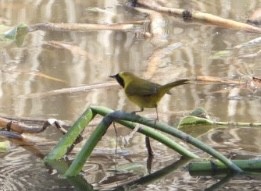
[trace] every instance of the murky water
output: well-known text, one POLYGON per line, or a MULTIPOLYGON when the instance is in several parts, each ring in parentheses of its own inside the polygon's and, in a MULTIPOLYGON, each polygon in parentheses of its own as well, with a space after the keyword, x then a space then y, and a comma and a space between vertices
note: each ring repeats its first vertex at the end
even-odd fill
MULTIPOLYGON (((18 47, 14 44, 1 45, 0 54, 0 114, 17 117, 45 118, 56 118, 73 122, 89 105, 99 105, 131 112, 138 108, 128 101, 118 86, 113 86, 74 93, 67 93, 50 96, 40 94, 53 90, 78 86, 105 83, 112 80, 107 77, 120 71, 130 71, 162 84, 180 78, 203 76, 211 76, 229 79, 239 79, 246 80, 252 76, 261 77, 260 62, 260 56, 249 58, 242 58, 238 57, 259 51, 260 46, 249 47, 242 49, 238 55, 233 55, 231 49, 235 46, 261 36, 257 34, 243 32, 196 24, 186 24, 180 19, 167 17, 158 18, 156 24, 161 35, 153 38, 145 38, 137 32, 143 32, 142 27, 138 27, 135 31, 124 32, 116 31, 92 31, 84 33, 76 32, 53 32, 35 31, 26 36, 23 46, 18 47), (160 52, 162 48, 178 42, 183 44, 162 58, 155 56, 155 52, 160 52), (53 42, 68 44, 69 48, 53 46, 53 42), (34 92, 37 96, 31 97, 34 92)), ((260 90, 254 91, 248 89, 225 85, 209 84, 190 84, 176 89, 171 96, 165 96, 159 105, 158 111, 160 119, 174 125, 183 115, 197 107, 203 107, 214 118, 219 121, 242 122, 260 122, 261 98, 260 90)), ((124 7, 121 1, 28 1, 10 1, 0 0, 0 23, 10 26, 14 26, 22 23, 31 24, 48 22, 63 23, 108 23, 127 22, 146 19, 146 15, 124 7)), ((115 148, 116 142, 114 129, 110 129, 95 151, 90 161, 86 163, 85 179, 96 188, 105 190, 148 173, 146 167, 146 153, 143 136, 136 135, 128 146, 118 148, 119 155, 115 155, 115 148), (133 163, 132 171, 126 170, 127 166, 133 163)), ((0 167, 1 181, 0 186, 4 190, 64 190, 73 189, 71 184, 56 173, 50 174, 42 161, 20 147, 12 146, 8 152, 1 154, 0 167)), ((216 129, 202 136, 202 140, 218 149, 224 153, 244 157, 260 156, 261 145, 260 132, 257 128, 235 128, 231 127, 226 129, 216 129)), ((247 1, 243 0, 219 1, 173 1, 167 2, 165 6, 191 9, 210 13, 223 17, 245 22, 247 18, 261 3, 257 0, 247 1)), ((148 190, 203 190, 215 182, 215 178, 199 179, 191 176, 184 170, 178 170, 156 181, 145 184, 135 189, 148 190)), ((156 153, 153 161, 152 172, 174 162, 179 158, 177 154, 158 143, 153 141, 152 145, 156 153)), ((240 179, 234 179, 226 184, 227 188, 236 189, 235 185, 244 186, 253 190, 257 190, 258 180, 244 181, 240 179)), ((61 135, 54 130, 49 130, 40 135, 49 141, 56 140, 61 135)), ((141 114, 152 118, 156 117, 155 110, 147 109, 141 114)), ((127 135, 129 131, 119 127, 118 133, 122 136, 127 135)))

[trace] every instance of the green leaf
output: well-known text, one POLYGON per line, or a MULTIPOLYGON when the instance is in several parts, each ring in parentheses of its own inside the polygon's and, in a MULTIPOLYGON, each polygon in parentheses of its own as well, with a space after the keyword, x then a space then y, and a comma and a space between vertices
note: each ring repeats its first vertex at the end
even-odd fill
POLYGON ((182 126, 191 125, 189 126, 194 125, 210 125, 214 124, 212 120, 207 119, 199 117, 193 116, 188 116, 186 117, 185 117, 181 120, 179 124, 179 129, 182 126))
POLYGON ((197 137, 207 132, 212 129, 214 122, 214 121, 210 119, 206 111, 202 108, 196 108, 196 109, 192 111, 189 115, 181 119, 181 120, 179 123, 178 128, 184 132, 194 137, 197 137))
POLYGON ((24 39, 26 35, 29 31, 29 29, 27 25, 25 24, 21 24, 17 26, 16 27, 12 28, 4 33, 4 37, 11 40, 15 41, 15 42, 17 46, 21 46, 23 44, 24 40, 24 39))
POLYGON ((0 143, 0 153, 7 152, 8 152, 8 151, 10 148, 10 142, 8 141, 3 141, 1 142, 0 143))
POLYGON ((214 124, 213 119, 212 121, 206 111, 202 108, 196 108, 196 109, 192 111, 189 115, 183 118, 180 122, 178 128, 185 126, 198 125, 210 125, 214 124))

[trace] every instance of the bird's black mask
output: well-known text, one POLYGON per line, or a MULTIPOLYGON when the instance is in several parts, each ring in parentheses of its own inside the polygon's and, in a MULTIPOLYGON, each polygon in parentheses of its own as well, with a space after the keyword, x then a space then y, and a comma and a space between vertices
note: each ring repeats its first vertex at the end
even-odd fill
POLYGON ((123 78, 118 74, 115 75, 113 75, 109 77, 115 78, 120 85, 124 88, 125 85, 124 82, 123 78))

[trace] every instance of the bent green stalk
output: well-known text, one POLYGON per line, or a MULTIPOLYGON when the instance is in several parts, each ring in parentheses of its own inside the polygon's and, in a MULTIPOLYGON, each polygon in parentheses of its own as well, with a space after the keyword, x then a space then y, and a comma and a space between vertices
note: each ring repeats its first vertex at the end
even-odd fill
MULTIPOLYGON (((74 176, 78 174, 81 170, 84 164, 99 141, 106 132, 108 128, 114 120, 114 119, 115 118, 111 116, 116 112, 110 113, 111 111, 108 112, 108 113, 99 124, 90 136, 81 150, 76 156, 73 162, 66 172, 64 176, 74 176)), ((145 135, 153 138, 157 140, 180 153, 182 155, 189 158, 199 158, 199 157, 178 144, 166 136, 155 130, 151 128, 147 127, 141 127, 138 131, 145 135)), ((120 123, 132 129, 136 128, 135 127, 132 123, 125 121, 117 121, 120 123)), ((101 110, 106 113, 107 110, 103 110, 100 108, 97 110, 101 110)), ((99 113, 96 109, 94 112, 99 113)))
POLYGON ((118 111, 111 113, 111 117, 115 119, 117 121, 121 120, 125 120, 134 122, 149 126, 161 131, 174 136, 181 139, 186 142, 191 144, 209 154, 222 162, 228 167, 235 172, 239 173, 243 172, 240 168, 228 159, 225 156, 209 146, 205 144, 199 140, 179 130, 178 129, 161 122, 156 122, 156 123, 150 120, 144 118, 138 115, 136 115, 119 111, 118 111))

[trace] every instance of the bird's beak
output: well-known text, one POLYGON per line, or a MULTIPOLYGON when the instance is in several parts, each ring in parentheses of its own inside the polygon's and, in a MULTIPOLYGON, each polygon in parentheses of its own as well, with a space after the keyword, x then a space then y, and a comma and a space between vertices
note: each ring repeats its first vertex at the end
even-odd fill
POLYGON ((110 75, 112 76, 108 76, 111 78, 116 78, 116 75, 110 75))

